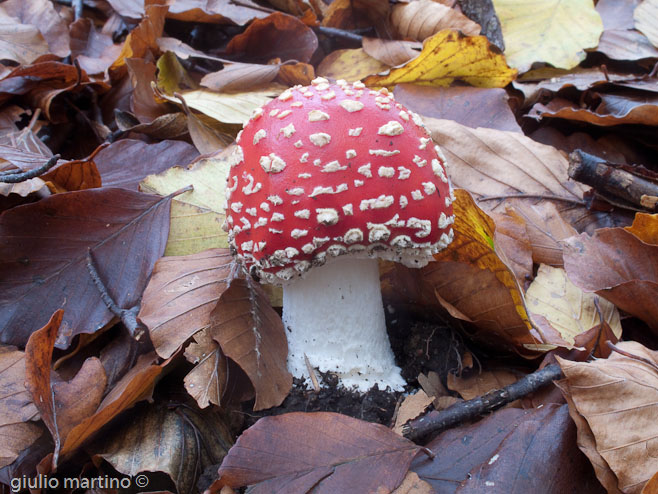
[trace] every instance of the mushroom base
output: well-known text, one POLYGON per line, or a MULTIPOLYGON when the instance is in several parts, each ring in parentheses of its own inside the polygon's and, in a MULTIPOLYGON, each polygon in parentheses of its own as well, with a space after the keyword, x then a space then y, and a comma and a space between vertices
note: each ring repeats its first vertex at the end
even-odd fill
POLYGON ((293 376, 308 378, 308 371, 303 355, 307 356, 311 366, 322 371, 336 373, 346 388, 356 387, 360 391, 366 391, 376 384, 383 390, 387 387, 397 391, 402 390, 406 383, 400 374, 400 369, 395 364, 386 329, 384 311, 381 294, 378 264, 376 259, 339 258, 330 263, 312 270, 303 278, 283 287, 283 319, 288 339, 288 367, 293 376))

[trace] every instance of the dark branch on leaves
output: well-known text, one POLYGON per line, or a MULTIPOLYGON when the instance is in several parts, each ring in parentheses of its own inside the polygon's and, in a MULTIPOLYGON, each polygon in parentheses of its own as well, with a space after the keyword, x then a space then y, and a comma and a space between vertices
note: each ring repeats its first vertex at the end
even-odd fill
POLYGON ((363 36, 360 35, 353 32, 336 28, 321 26, 313 28, 318 32, 327 36, 343 38, 348 40, 357 42, 362 44, 363 36))
POLYGON ((87 254, 87 268, 92 279, 100 294, 101 298, 107 307, 115 316, 119 317, 122 322, 128 330, 130 334, 135 340, 139 340, 144 334, 146 329, 137 319, 137 315, 139 311, 139 304, 129 309, 120 309, 109 294, 107 288, 101 278, 97 270, 92 255, 90 248, 87 254))
POLYGON ((36 177, 46 172, 55 166, 61 156, 59 154, 52 156, 43 166, 24 172, 12 172, 0 174, 0 182, 7 183, 20 183, 36 177))
POLYGON ((569 198, 564 197, 550 194, 511 194, 507 195, 487 196, 477 198, 477 201, 503 200, 506 199, 523 198, 538 199, 559 201, 581 205, 585 205, 584 201, 579 199, 569 198))
POLYGON ((427 436, 434 435, 451 428, 479 417, 527 395, 535 391, 554 380, 561 378, 562 372, 558 364, 550 364, 542 369, 528 375, 516 382, 501 389, 494 390, 482 396, 467 401, 459 402, 441 411, 432 411, 419 418, 410 421, 401 428, 404 436, 413 441, 418 441, 427 436))

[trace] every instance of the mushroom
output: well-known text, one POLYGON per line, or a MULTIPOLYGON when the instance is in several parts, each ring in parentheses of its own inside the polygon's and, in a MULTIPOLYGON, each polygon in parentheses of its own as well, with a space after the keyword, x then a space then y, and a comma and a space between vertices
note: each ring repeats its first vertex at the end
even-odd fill
POLYGON ((320 77, 307 87, 295 86, 253 113, 238 136, 227 184, 227 223, 230 244, 236 257, 262 282, 283 285, 283 320, 288 333, 288 368, 295 377, 308 377, 305 355, 313 368, 336 373, 344 385, 365 391, 377 384, 381 388, 403 389, 404 381, 395 362, 386 331, 377 259, 396 261, 410 267, 421 268, 453 240, 453 197, 441 150, 434 145, 419 116, 398 104, 386 89, 370 90, 361 83, 330 82, 320 77))

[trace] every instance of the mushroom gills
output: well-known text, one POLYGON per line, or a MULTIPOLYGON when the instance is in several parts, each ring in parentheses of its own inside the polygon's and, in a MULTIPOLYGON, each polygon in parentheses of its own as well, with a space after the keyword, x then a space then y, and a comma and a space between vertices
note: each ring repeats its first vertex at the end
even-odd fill
POLYGON ((283 287, 283 319, 288 339, 288 369, 294 376, 308 378, 308 371, 304 359, 305 353, 311 365, 321 371, 336 373, 345 387, 365 392, 376 384, 382 389, 389 387, 396 391, 403 390, 405 383, 395 362, 387 334, 380 285, 378 263, 376 259, 363 259, 343 257, 309 271, 304 278, 283 287))

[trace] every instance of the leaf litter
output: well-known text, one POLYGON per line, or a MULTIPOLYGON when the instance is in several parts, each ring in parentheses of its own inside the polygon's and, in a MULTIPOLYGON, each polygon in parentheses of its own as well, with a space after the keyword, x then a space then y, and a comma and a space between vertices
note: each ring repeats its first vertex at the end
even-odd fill
POLYGON ((133 476, 147 471, 154 488, 191 492, 249 487, 249 492, 388 492, 403 493, 506 491, 650 492, 656 486, 655 401, 650 400, 658 347, 655 283, 657 194, 646 194, 634 209, 602 191, 569 178, 569 153, 580 149, 658 188, 655 144, 658 49, 653 19, 656 1, 543 2, 536 6, 514 0, 486 2, 413 1, 392 6, 372 0, 224 2, 177 0, 166 5, 113 0, 104 5, 9 0, 0 6, 0 291, 0 416, 0 482, 24 475, 133 476), (285 329, 279 317, 281 290, 261 287, 232 263, 224 230, 224 183, 233 141, 252 111, 295 84, 307 85, 318 74, 332 79, 361 80, 371 89, 385 87, 420 115, 445 154, 456 193, 455 242, 422 271, 381 263, 381 280, 391 342, 414 401, 378 388, 362 396, 341 388, 332 374, 316 374, 318 384, 293 382, 286 368, 285 329), (546 365, 558 358, 563 371, 562 398, 553 384, 483 419, 414 444, 390 429, 431 409, 440 410, 534 374, 542 357, 546 365), (102 299, 113 299, 120 310, 135 310, 148 332, 135 340, 102 299), (88 249, 105 288, 91 283, 88 249), (55 155, 61 156, 48 173, 33 172, 55 155), (189 185, 194 189, 172 198, 171 194, 189 185))

